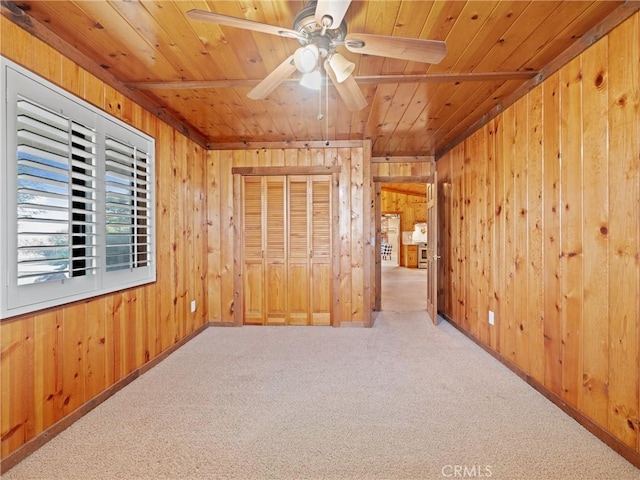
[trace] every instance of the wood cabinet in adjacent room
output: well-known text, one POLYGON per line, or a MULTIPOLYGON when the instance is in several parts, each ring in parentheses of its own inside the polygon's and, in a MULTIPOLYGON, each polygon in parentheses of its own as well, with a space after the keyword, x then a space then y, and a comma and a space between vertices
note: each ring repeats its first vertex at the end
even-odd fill
POLYGON ((411 268, 417 268, 418 260, 417 245, 413 244, 406 244, 402 246, 401 255, 400 266, 411 268))
POLYGON ((331 324, 331 177, 326 175, 243 176, 243 224, 242 247, 243 287, 244 295, 243 302, 244 324, 327 325, 331 324))

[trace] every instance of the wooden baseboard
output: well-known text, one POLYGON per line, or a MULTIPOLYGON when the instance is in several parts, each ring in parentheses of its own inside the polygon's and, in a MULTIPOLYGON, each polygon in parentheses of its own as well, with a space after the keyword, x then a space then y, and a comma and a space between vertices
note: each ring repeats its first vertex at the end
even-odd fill
POLYGON ((213 327, 237 327, 238 325, 234 322, 211 322, 211 320, 208 324, 208 326, 213 327))
POLYGON ((99 405, 143 374, 155 366, 192 339, 208 328, 210 324, 204 324, 196 330, 179 341, 146 363, 130 373, 121 379, 68 415, 63 418, 23 445, 0 461, 0 475, 7 471, 34 452, 99 405))
POLYGON ((480 347, 499 361, 563 411, 570 416, 605 444, 640 470, 640 454, 626 445, 573 406, 568 404, 559 396, 531 376, 514 363, 507 359, 464 329, 444 313, 439 312, 439 315, 446 319, 450 324, 480 347))
POLYGON ((340 322, 339 327, 344 328, 364 328, 365 326, 364 322, 340 322))

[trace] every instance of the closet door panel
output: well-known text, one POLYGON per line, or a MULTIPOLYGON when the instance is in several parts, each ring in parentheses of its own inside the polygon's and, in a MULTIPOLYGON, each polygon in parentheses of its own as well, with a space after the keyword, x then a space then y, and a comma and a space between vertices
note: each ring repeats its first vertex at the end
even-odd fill
POLYGON ((243 177, 242 227, 243 303, 244 324, 331 325, 331 290, 332 283, 331 254, 332 235, 331 228, 331 176, 247 176, 243 177))
POLYGON ((286 324, 286 269, 284 264, 273 263, 266 266, 267 276, 267 290, 266 294, 267 298, 266 313, 267 316, 266 320, 268 324, 286 324))
POLYGON ((307 177, 290 176, 288 187, 289 194, 288 253, 288 309, 289 323, 296 325, 307 325, 309 321, 309 249, 310 245, 308 232, 309 228, 309 207, 307 198, 308 184, 307 177))
POLYGON ((331 320, 331 205, 331 176, 314 176, 310 180, 311 226, 310 238, 311 244, 311 256, 310 260, 311 270, 311 303, 310 307, 311 325, 329 325, 331 320))
POLYGON ((262 182, 260 178, 254 177, 245 177, 243 183, 243 282, 244 296, 243 301, 244 323, 251 324, 263 324, 265 315, 264 306, 264 299, 263 228, 264 220, 262 204, 263 203, 262 182))
POLYGON ((286 324, 287 294, 286 247, 286 198, 285 193, 286 177, 276 176, 274 177, 266 177, 266 229, 265 233, 266 245, 266 318, 268 324, 286 324))
POLYGON ((245 282, 244 287, 244 324, 264 324, 264 279, 263 281, 264 271, 262 262, 245 262, 244 275, 245 282))

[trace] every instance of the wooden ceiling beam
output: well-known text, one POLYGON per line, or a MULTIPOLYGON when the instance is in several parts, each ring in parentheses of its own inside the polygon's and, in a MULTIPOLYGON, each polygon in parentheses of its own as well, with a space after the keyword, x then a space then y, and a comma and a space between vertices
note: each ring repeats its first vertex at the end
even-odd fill
POLYGON ((431 162, 435 162, 435 156, 416 156, 391 156, 381 157, 375 156, 371 158, 371 163, 413 163, 415 162, 420 163, 431 162))
MULTIPOLYGON (((449 82, 453 83, 487 81, 504 81, 518 79, 528 80, 534 78, 540 72, 532 71, 515 71, 511 72, 484 72, 413 74, 383 75, 353 76, 357 83, 361 85, 384 84, 423 83, 449 82)), ((146 82, 134 82, 125 84, 130 88, 141 90, 220 89, 239 87, 253 87, 262 81, 261 79, 240 79, 232 80, 227 79, 223 80, 199 80, 191 81, 187 80, 146 82)), ((292 85, 300 82, 300 78, 296 76, 285 80, 281 85, 292 85)))
POLYGON ((366 140, 319 140, 315 141, 292 141, 270 142, 258 142, 260 141, 250 142, 212 143, 209 147, 210 150, 242 150, 297 149, 339 148, 366 148, 366 140))

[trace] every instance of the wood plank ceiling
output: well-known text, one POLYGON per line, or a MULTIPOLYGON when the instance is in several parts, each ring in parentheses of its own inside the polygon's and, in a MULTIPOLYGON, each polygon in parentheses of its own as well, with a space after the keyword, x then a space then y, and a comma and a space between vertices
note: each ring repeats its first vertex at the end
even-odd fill
POLYGON ((432 65, 352 53, 341 47, 337 49, 356 66, 354 75, 369 105, 360 111, 349 112, 333 87, 322 90, 323 97, 291 80, 282 84, 263 100, 250 100, 245 94, 300 46, 297 40, 194 20, 185 15, 189 9, 200 9, 289 28, 305 1, 199 1, 158 1, 136 0, 112 1, 24 1, 2 2, 2 14, 50 42, 51 32, 64 41, 56 44, 84 67, 147 106, 178 123, 202 143, 219 144, 246 143, 372 139, 374 156, 439 155, 486 118, 508 105, 522 91, 540 81, 568 52, 583 49, 609 24, 618 22, 638 8, 621 1, 353 1, 345 17, 349 33, 354 32, 447 41, 447 55, 441 63, 432 65), (152 84, 171 82, 170 88, 152 84), (317 120, 321 109, 325 118, 317 120))

